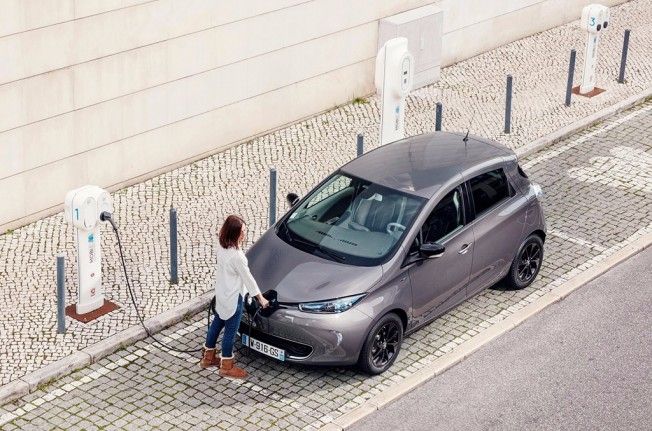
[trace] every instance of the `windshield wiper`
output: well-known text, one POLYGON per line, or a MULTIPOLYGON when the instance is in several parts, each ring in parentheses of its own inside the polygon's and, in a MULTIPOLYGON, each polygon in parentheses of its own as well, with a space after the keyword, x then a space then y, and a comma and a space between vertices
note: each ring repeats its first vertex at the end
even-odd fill
POLYGON ((287 239, 291 242, 296 242, 312 247, 317 247, 318 245, 302 238, 295 237, 291 232, 291 231, 288 226, 286 221, 286 223, 282 223, 285 230, 285 234, 287 239))
POLYGON ((323 247, 320 245, 316 245, 316 249, 322 253, 327 255, 337 260, 342 261, 346 260, 346 257, 339 254, 323 247))

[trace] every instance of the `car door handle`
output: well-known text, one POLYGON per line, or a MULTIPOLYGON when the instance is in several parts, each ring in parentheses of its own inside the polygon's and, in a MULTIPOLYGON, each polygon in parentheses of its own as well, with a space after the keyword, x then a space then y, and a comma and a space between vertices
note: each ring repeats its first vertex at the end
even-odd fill
POLYGON ((468 243, 470 244, 464 244, 460 250, 459 249, 458 254, 462 254, 460 255, 466 254, 469 250, 469 249, 472 244, 473 243, 468 243))

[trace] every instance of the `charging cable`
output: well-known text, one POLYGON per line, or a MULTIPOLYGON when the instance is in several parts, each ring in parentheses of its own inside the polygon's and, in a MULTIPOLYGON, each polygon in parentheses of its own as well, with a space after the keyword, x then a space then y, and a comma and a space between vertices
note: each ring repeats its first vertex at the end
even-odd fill
MULTIPOLYGON (((122 266, 124 273, 130 298, 139 321, 148 336, 157 344, 165 349, 176 352, 183 353, 194 353, 201 352, 204 348, 186 350, 173 347, 166 344, 156 338, 149 330, 144 323, 144 320, 137 306, 134 293, 129 278, 120 237, 117 226, 112 218, 111 214, 105 211, 100 214, 100 220, 110 222, 117 239, 122 266)), ((209 310, 209 321, 210 319, 210 308, 209 310)))
MULTIPOLYGON (((252 328, 255 323, 257 318, 259 314, 262 310, 263 308, 259 304, 256 310, 253 315, 254 316, 249 315, 250 319, 249 323, 248 334, 247 346, 249 354, 251 354, 251 338, 252 328)), ((256 301, 256 299, 252 297, 252 301, 256 301)))

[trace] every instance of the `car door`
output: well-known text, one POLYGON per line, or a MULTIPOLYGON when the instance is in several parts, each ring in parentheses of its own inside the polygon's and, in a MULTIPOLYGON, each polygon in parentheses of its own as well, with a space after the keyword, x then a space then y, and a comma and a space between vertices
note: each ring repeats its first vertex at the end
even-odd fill
POLYGON ((417 325, 434 317, 464 299, 466 293, 465 288, 470 276, 472 262, 474 237, 472 228, 466 226, 465 201, 462 187, 458 186, 441 199, 422 226, 418 235, 410 250, 407 262, 419 256, 418 248, 421 243, 438 242, 446 248, 442 256, 421 260, 411 266, 408 271, 412 290, 413 314, 417 325))
POLYGON ((516 193, 502 168, 498 168, 473 177, 467 182, 468 197, 473 203, 475 218, 472 224, 474 232, 475 243, 472 270, 467 292, 468 297, 472 296, 484 288, 498 281, 507 271, 520 243, 525 221, 523 196, 516 193))

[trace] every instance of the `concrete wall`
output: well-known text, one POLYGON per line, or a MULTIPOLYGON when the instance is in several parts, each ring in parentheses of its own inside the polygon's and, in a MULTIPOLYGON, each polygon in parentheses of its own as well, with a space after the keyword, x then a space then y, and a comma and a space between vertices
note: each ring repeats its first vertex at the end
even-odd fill
MULTIPOLYGON (((0 0, 0 232, 61 209, 65 191, 89 183, 113 189, 138 181, 246 139, 373 91, 373 69, 379 19, 433 2, 428 0, 141 0, 0 0)), ((444 11, 443 61, 447 65, 508 42, 577 18, 585 0, 445 0, 436 2, 444 11)))
POLYGON ((447 66, 494 48, 536 33, 579 19, 583 7, 588 4, 595 3, 612 6, 625 2, 629 0, 443 0, 434 2, 444 11, 442 51, 443 50, 442 66, 447 66))

